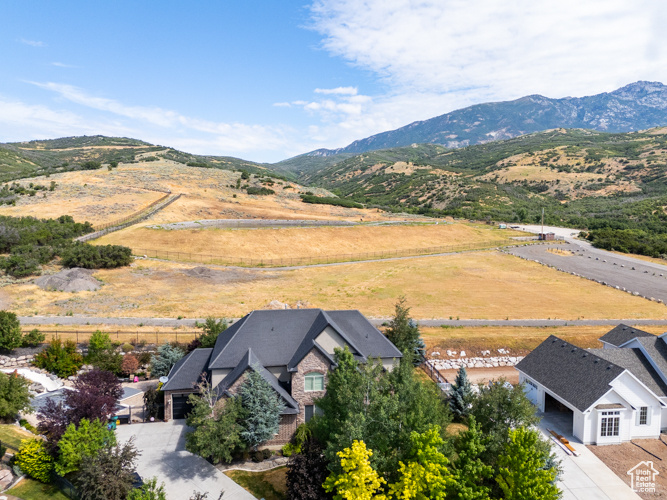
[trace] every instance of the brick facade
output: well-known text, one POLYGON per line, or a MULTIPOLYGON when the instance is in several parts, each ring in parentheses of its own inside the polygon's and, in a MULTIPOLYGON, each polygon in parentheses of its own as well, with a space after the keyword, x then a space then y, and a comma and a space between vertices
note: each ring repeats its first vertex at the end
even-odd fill
POLYGON ((312 372, 322 373, 325 378, 324 386, 326 387, 330 365, 330 361, 316 349, 312 349, 301 361, 297 367, 297 372, 292 373, 291 395, 299 404, 300 412, 297 419, 297 426, 305 422, 305 405, 313 405, 315 400, 324 396, 325 391, 305 391, 305 375, 312 372))

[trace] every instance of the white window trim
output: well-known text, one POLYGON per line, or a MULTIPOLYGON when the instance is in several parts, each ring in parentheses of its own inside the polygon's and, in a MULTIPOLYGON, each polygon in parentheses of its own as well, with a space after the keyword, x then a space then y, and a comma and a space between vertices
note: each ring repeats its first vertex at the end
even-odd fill
MULTIPOLYGON (((304 375, 304 392, 321 392, 325 390, 325 377, 323 373, 315 371, 309 372, 304 375), (322 389, 307 389, 307 385, 306 381, 307 381, 309 377, 313 381, 321 378, 322 382, 322 389)), ((314 383, 312 385, 314 388, 314 383)))

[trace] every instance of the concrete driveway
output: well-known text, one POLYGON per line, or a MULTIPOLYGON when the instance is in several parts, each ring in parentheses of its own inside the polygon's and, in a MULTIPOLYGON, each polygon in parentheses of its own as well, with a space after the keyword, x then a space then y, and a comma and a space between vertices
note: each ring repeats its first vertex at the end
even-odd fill
POLYGON ((255 500, 255 497, 214 467, 204 459, 185 450, 185 434, 188 428, 183 420, 154 423, 143 423, 119 426, 116 431, 118 442, 125 442, 134 436, 136 449, 141 453, 137 460, 137 472, 146 480, 154 476, 158 477, 158 483, 164 482, 168 500, 186 500, 191 497, 194 491, 209 493, 208 500, 217 500, 219 493, 224 490, 224 499, 245 500, 255 500))
POLYGON ((567 455, 560 447, 554 445, 553 449, 558 457, 562 462, 563 471, 558 486, 563 491, 562 500, 642 500, 639 496, 621 479, 585 446, 576 440, 571 434, 572 430, 571 415, 566 419, 556 413, 552 414, 542 414, 542 420, 538 427, 549 440, 550 435, 547 429, 552 429, 567 438, 580 456, 576 457, 567 455))

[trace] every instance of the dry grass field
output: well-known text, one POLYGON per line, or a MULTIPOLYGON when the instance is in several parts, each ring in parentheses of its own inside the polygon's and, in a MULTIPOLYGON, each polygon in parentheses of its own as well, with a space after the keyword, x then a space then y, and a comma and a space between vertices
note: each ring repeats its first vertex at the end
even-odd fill
POLYGON ((219 268, 202 276, 190 265, 139 259, 129 268, 96 271, 95 276, 104 283, 100 291, 72 293, 45 291, 31 283, 13 284, 0 289, 0 303, 20 315, 64 315, 68 313, 107 316, 152 317, 239 317, 254 309, 265 308, 272 301, 331 309, 358 309, 370 317, 391 318, 397 298, 402 295, 407 296, 414 318, 481 318, 485 319, 530 318, 590 319, 599 318, 667 318, 667 307, 605 286, 495 251, 484 251, 436 257, 425 257, 388 261, 359 263, 281 271, 219 268))
MULTIPOLYGON (((121 164, 110 172, 106 168, 90 171, 76 171, 17 181, 22 184, 34 183, 46 185, 55 180, 57 187, 53 192, 41 192, 32 197, 21 196, 14 207, 0 205, 0 215, 31 215, 41 217, 57 217, 61 215, 71 215, 78 221, 88 221, 94 224, 110 222, 131 214, 163 195, 150 189, 170 190, 174 193, 184 193, 183 197, 163 211, 155 215, 147 224, 192 220, 207 218, 260 218, 317 219, 378 220, 397 217, 377 210, 361 210, 303 203, 298 194, 305 190, 324 195, 331 195, 328 191, 317 188, 304 188, 296 183, 276 180, 272 188, 277 194, 266 196, 250 196, 243 190, 233 188, 241 173, 224 170, 190 167, 165 159, 159 161, 130 164, 121 164)), ((259 181, 251 176, 250 185, 259 185, 259 181)))
MULTIPOLYGON (((427 347, 427 351, 429 355, 434 352, 440 352, 442 358, 446 358, 445 350, 465 350, 468 355, 475 355, 484 350, 508 349, 513 353, 521 354, 529 352, 550 335, 555 335, 582 348, 599 348, 603 345, 597 340, 610 330, 612 326, 579 326, 545 327, 490 327, 431 327, 421 328, 422 335, 427 347)), ((640 329, 656 334, 663 334, 667 327, 662 326, 639 326, 640 329)))
POLYGON ((307 258, 346 254, 350 255, 369 252, 400 251, 467 244, 476 245, 492 241, 507 240, 516 232, 497 229, 491 226, 455 223, 432 225, 328 227, 308 228, 254 229, 198 229, 176 230, 153 229, 135 226, 109 234, 93 242, 97 244, 121 244, 132 248, 214 255, 224 259, 258 259, 307 258))

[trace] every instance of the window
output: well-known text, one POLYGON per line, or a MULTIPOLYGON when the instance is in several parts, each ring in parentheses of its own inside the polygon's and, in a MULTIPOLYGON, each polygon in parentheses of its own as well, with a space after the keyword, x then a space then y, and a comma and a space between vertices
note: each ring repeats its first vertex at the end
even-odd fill
POLYGON ((313 405, 306 405, 305 408, 305 422, 309 422, 312 418, 312 417, 316 415, 318 416, 322 415, 323 412, 317 406, 313 405))
POLYGON ((309 373, 305 375, 305 391, 324 391, 324 375, 320 373, 314 372, 313 373, 309 373))
POLYGON ((608 437, 619 436, 620 416, 619 418, 620 412, 618 411, 606 411, 602 413, 600 429, 600 437, 608 437))
POLYGON ((640 407, 639 418, 639 425, 647 425, 648 421, 648 407, 644 406, 645 407, 640 407))

